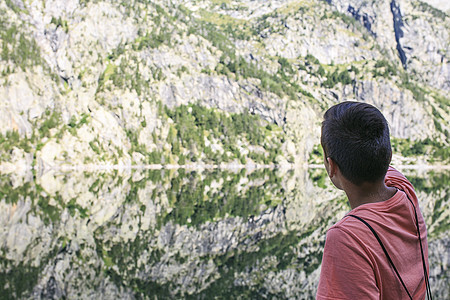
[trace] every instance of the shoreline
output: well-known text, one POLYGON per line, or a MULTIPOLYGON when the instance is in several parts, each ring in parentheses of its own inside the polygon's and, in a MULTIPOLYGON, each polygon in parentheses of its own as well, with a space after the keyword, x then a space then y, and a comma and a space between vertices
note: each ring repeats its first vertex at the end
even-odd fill
MULTIPOLYGON (((55 166, 46 166, 42 167, 38 166, 15 165, 10 163, 0 164, 0 174, 7 174, 34 170, 45 173, 52 170, 61 172, 82 171, 90 172, 97 171, 130 170, 176 170, 180 169, 191 170, 212 170, 216 169, 221 170, 238 170, 247 169, 249 170, 264 169, 294 170, 295 168, 310 169, 323 169, 325 168, 323 164, 292 164, 288 163, 280 164, 240 164, 232 163, 228 164, 224 163, 220 164, 187 164, 183 165, 169 164, 142 164, 138 165, 110 164, 103 165, 93 164, 71 165, 66 164, 55 166)), ((419 164, 417 165, 393 164, 394 167, 401 170, 418 170, 427 171, 431 170, 444 171, 450 170, 450 165, 437 165, 419 164)))

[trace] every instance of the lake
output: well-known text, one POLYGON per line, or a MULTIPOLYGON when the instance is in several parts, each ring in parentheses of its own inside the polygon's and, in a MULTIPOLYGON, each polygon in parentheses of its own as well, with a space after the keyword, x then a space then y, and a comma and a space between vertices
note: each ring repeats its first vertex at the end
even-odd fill
MULTIPOLYGON (((23 174, 5 174, 0 176, 0 248, 0 298, 41 299, 179 299, 313 299, 317 287, 326 230, 350 209, 344 194, 334 188, 322 168, 278 169, 211 169, 207 170, 172 169, 168 170, 125 169, 88 172, 75 170, 70 172, 49 171, 40 175, 30 171, 23 174)), ((430 281, 435 298, 442 299, 450 294, 448 269, 450 252, 449 191, 449 171, 403 170, 417 188, 421 209, 427 222, 430 251, 430 281)))

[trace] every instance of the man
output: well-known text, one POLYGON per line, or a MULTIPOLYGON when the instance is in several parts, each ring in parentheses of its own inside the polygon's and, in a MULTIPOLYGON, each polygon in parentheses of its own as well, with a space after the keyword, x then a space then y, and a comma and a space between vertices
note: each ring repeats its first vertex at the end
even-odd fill
POLYGON ((328 230, 324 249, 320 279, 316 299, 423 299, 428 291, 428 254, 426 225, 419 209, 418 201, 412 185, 401 173, 389 166, 392 154, 387 121, 378 109, 366 103, 352 102, 344 102, 330 108, 325 114, 322 129, 321 143, 324 151, 324 164, 330 179, 337 188, 345 191, 352 210, 347 215, 328 230))

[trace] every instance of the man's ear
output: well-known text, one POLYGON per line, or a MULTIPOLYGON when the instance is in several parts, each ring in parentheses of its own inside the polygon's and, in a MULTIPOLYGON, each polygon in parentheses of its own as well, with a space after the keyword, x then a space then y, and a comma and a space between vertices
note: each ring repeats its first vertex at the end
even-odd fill
POLYGON ((338 170, 338 166, 334 160, 330 157, 327 157, 327 161, 329 168, 329 174, 328 174, 330 178, 333 178, 336 174, 338 170))

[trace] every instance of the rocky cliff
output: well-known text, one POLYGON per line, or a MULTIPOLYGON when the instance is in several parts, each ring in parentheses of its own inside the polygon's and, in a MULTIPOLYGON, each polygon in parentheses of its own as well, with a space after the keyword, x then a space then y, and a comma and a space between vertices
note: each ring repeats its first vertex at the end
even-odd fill
POLYGON ((2 134, 2 170, 10 170, 22 164, 36 169, 63 165, 106 164, 173 163, 199 161, 207 163, 240 162, 268 163, 268 156, 275 162, 305 162, 313 145, 318 143, 318 123, 325 108, 339 101, 350 99, 370 102, 382 109, 391 125, 393 136, 414 147, 415 141, 427 141, 427 148, 419 154, 435 160, 448 159, 448 154, 435 151, 448 143, 449 39, 449 19, 446 13, 419 1, 270 1, 180 1, 147 2, 143 1, 8 1, 1 4, 2 50, 0 95, 2 100, 1 128, 2 134), (179 123, 169 111, 194 104, 221 118, 260 116, 259 127, 275 126, 279 132, 259 130, 258 140, 251 140, 244 133, 236 132, 236 139, 242 143, 239 149, 232 149, 223 134, 212 134, 211 124, 204 124, 197 118, 191 121, 204 133, 201 139, 178 145, 184 137, 174 127, 179 123), (274 138, 282 145, 281 152, 272 154, 269 145, 274 138), (260 145, 262 156, 253 150, 260 145), (216 147, 205 150, 205 143, 216 147), (23 150, 23 156, 12 155, 23 150), (216 155, 203 155, 210 150, 216 155))

